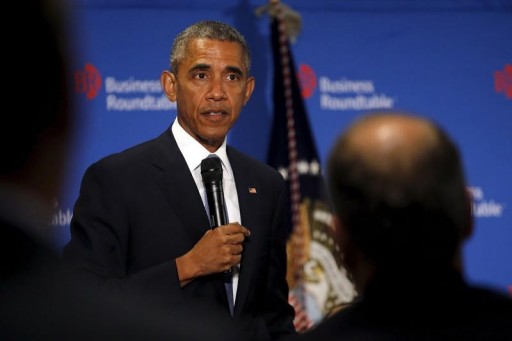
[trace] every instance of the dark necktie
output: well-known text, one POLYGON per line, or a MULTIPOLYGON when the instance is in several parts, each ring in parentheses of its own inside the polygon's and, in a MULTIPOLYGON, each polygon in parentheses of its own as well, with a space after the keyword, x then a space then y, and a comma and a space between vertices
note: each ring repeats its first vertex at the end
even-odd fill
MULTIPOLYGON (((233 291, 232 276, 232 272, 235 269, 231 269, 231 271, 225 271, 223 274, 223 279, 226 290, 229 307, 231 315, 233 316, 234 312, 234 302, 233 291)), ((208 200, 206 195, 205 194, 204 203, 208 216, 210 217, 208 200)), ((209 154, 208 158, 214 157, 218 158, 218 156, 214 154, 209 154)))

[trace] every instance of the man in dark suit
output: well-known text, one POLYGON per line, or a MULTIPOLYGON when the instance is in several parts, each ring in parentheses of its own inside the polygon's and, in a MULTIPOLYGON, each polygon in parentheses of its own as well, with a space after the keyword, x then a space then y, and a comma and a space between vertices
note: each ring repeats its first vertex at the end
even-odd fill
POLYGON ((287 196, 283 179, 276 170, 226 145, 226 137, 254 90, 254 78, 249 75, 250 65, 249 49, 243 36, 231 26, 213 21, 203 21, 190 26, 176 37, 170 56, 171 70, 162 72, 161 84, 169 100, 177 103, 177 117, 168 129, 156 138, 100 160, 86 169, 71 223, 71 239, 64 249, 64 256, 80 273, 83 278, 114 291, 142 293, 172 312, 184 306, 193 307, 198 300, 217 308, 223 315, 230 316, 230 295, 235 303, 232 314, 236 324, 259 340, 275 340, 295 332, 293 325, 294 311, 288 303, 288 288, 286 280, 286 234, 284 221, 287 196), (200 173, 202 160, 215 153, 222 161, 224 190, 229 223, 212 229, 205 206, 205 190, 200 173), (226 273, 231 274, 227 282, 233 287, 226 290, 225 281, 226 273))
POLYGON ((359 296, 353 303, 296 339, 305 340, 512 340, 512 300, 502 293, 469 285, 463 277, 462 246, 472 231, 471 201, 466 187, 461 160, 456 145, 442 129, 431 121, 409 114, 388 112, 371 114, 357 121, 337 140, 330 154, 328 164, 328 180, 336 214, 335 222, 339 233, 339 244, 346 267, 352 277, 359 296))

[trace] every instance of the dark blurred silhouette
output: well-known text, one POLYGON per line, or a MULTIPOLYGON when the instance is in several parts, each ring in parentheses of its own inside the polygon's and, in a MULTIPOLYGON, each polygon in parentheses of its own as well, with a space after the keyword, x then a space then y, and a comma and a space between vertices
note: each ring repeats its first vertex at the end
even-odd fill
POLYGON ((172 315, 151 304, 143 296, 106 295, 72 277, 54 247, 49 223, 66 171, 68 150, 73 133, 74 110, 68 87, 71 57, 68 19, 70 14, 64 3, 40 0, 29 0, 11 3, 9 15, 15 34, 7 34, 4 59, 6 67, 13 69, 4 74, 4 85, 8 88, 6 98, 15 109, 4 113, 0 131, 1 164, 0 169, 0 340, 206 340, 236 340, 240 339, 230 321, 216 316, 216 311, 198 304, 198 309, 191 310, 183 309, 172 315))
POLYGON ((51 1, 30 0, 14 4, 10 14, 13 20, 12 25, 17 34, 9 35, 5 50, 10 52, 6 54, 6 64, 10 69, 25 70, 23 77, 15 72, 7 72, 4 76, 4 83, 8 88, 6 97, 16 110, 5 112, 0 129, 0 145, 2 160, 0 164, 0 223, 1 242, 0 275, 2 290, 2 307, 9 288, 6 284, 15 279, 20 279, 47 264, 53 264, 59 258, 52 248, 52 238, 50 226, 43 223, 50 221, 54 202, 59 194, 61 180, 65 174, 66 160, 72 127, 72 104, 69 100, 67 60, 69 54, 67 38, 64 34, 65 8, 58 3, 51 1), (26 22, 31 24, 32 29, 25 29, 26 22))
POLYGON ((343 259, 358 292, 358 296, 353 303, 307 332, 298 336, 300 340, 512 340, 512 300, 503 293, 488 288, 471 285, 465 280, 462 256, 463 243, 472 233, 471 199, 466 186, 462 163, 457 147, 448 135, 435 123, 410 113, 390 112, 378 112, 370 114, 354 123, 339 137, 330 153, 328 163, 328 175, 329 188, 336 212, 335 220, 343 259))

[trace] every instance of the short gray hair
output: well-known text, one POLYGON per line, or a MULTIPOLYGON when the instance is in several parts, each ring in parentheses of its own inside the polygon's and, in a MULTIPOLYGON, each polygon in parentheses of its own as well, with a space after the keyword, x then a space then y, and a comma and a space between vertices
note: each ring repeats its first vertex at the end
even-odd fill
POLYGON ((188 27, 184 30, 175 38, 171 52, 170 59, 170 64, 171 70, 177 75, 179 62, 185 57, 186 49, 189 42, 196 39, 209 39, 221 41, 233 42, 239 44, 242 48, 244 60, 247 72, 249 72, 251 64, 250 49, 243 35, 233 27, 225 23, 209 20, 205 20, 196 23, 188 27))

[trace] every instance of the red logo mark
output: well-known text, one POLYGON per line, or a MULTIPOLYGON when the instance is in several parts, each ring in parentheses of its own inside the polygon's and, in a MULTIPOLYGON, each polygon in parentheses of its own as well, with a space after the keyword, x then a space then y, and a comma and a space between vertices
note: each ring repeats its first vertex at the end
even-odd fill
POLYGON ((316 76, 313 70, 310 66, 305 64, 301 64, 299 68, 298 77, 301 86, 302 96, 305 100, 306 99, 313 95, 315 89, 317 85, 317 81, 316 76))
POLYGON ((91 64, 86 64, 84 70, 76 71, 74 75, 75 89, 75 93, 85 93, 88 100, 94 99, 97 95, 101 87, 101 76, 97 69, 91 64))
POLYGON ((494 83, 495 91, 499 93, 501 92, 505 93, 505 94, 508 99, 512 99, 512 64, 506 64, 503 71, 494 71, 494 83))

